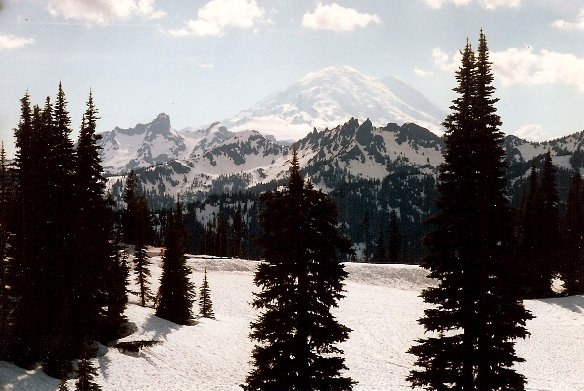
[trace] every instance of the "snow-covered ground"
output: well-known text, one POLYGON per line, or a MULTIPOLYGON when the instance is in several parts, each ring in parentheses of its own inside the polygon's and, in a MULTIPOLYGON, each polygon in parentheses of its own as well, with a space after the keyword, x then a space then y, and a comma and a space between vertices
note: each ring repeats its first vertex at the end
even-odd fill
MULTIPOLYGON (((163 341, 160 345, 147 348, 134 355, 121 353, 115 348, 107 348, 102 357, 94 359, 99 375, 99 382, 105 391, 188 390, 238 390, 250 368, 249 361, 253 344, 248 338, 249 324, 256 315, 250 304, 253 297, 253 271, 258 263, 250 261, 193 257, 188 260, 193 270, 192 278, 197 287, 201 285, 204 269, 207 268, 216 320, 200 319, 198 324, 191 326, 179 326, 153 316, 154 310, 137 306, 133 297, 127 311, 128 318, 137 325, 137 332, 125 338, 126 341, 152 339, 163 341)), ((423 329, 415 322, 423 314, 424 304, 419 297, 420 290, 430 282, 425 277, 425 271, 417 266, 394 265, 346 264, 349 275, 346 285, 346 297, 335 312, 340 322, 353 329, 349 339, 341 346, 345 353, 348 375, 358 382, 354 390, 407 390, 411 387, 405 380, 415 358, 405 352, 415 339, 423 336, 423 329)), ((565 298, 527 301, 526 306, 537 318, 527 323, 532 337, 517 343, 517 351, 527 360, 516 368, 528 378, 527 390, 536 391, 584 391, 584 295, 565 298)), ((26 371, 11 364, 0 362, 0 384, 3 390, 16 390, 55 391, 59 382, 46 376, 40 370, 26 371)), ((153 251, 152 284, 155 290, 158 286, 160 257, 153 251)), ((74 380, 69 380, 69 388, 74 389, 74 380)))

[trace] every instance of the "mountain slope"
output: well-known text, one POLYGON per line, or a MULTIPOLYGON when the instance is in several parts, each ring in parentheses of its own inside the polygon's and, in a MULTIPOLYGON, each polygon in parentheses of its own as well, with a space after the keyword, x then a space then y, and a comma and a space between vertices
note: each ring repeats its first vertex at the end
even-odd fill
POLYGON ((134 128, 124 129, 117 127, 111 131, 103 133, 101 141, 103 166, 106 173, 113 173, 124 172, 139 167, 145 167, 177 159, 184 159, 201 153, 232 135, 229 131, 219 123, 215 123, 206 129, 197 130, 189 129, 178 131, 172 128, 170 124, 170 117, 162 112, 152 122, 145 124, 138 124, 134 128))
MULTIPOLYGON (((303 170, 317 187, 331 190, 344 181, 356 178, 381 180, 397 168, 405 166, 422 171, 427 174, 433 174, 434 169, 442 160, 442 142, 440 138, 427 130, 413 124, 398 125, 390 124, 382 128, 374 127, 369 119, 361 124, 354 118, 343 125, 322 132, 314 131, 297 143, 299 159, 303 170)), ((148 168, 140 172, 140 178, 147 190, 171 195, 179 193, 185 197, 191 194, 204 194, 212 190, 218 193, 225 192, 244 191, 254 186, 280 181, 286 177, 289 168, 290 148, 274 143, 256 131, 241 131, 197 157, 188 160, 174 161, 148 168)))
POLYGON ((409 122, 414 122, 438 134, 442 133, 441 122, 445 116, 443 112, 430 103, 422 94, 397 78, 380 79, 365 75, 349 66, 326 68, 320 71, 308 74, 296 83, 261 101, 250 109, 243 111, 234 117, 222 122, 232 131, 252 129, 265 133, 275 134, 279 139, 301 139, 314 127, 321 129, 333 127, 352 118, 368 118, 377 126, 384 126, 388 123, 396 123, 400 125, 409 122))

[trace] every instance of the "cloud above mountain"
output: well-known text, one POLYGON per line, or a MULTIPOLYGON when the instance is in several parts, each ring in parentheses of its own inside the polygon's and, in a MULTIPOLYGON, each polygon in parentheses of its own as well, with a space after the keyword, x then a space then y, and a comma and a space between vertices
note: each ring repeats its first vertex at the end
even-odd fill
MULTIPOLYGON (((505 50, 490 53, 496 79, 501 82, 503 88, 515 85, 532 86, 548 85, 561 83, 575 87, 579 92, 584 92, 584 57, 579 57, 573 54, 547 50, 536 51, 533 47, 509 48, 505 50)), ((449 54, 437 46, 431 52, 434 68, 439 71, 452 72, 456 71, 460 65, 461 55, 459 51, 449 54)), ((416 76, 424 77, 434 74, 431 70, 415 69, 416 76)))
POLYGON ((0 32, 0 50, 7 50, 18 49, 26 46, 33 45, 35 41, 33 38, 20 37, 12 34, 6 34, 0 32))
POLYGON ((47 7, 48 11, 54 16, 62 16, 66 19, 71 19, 98 24, 106 24, 116 20, 125 19, 134 16, 139 16, 148 19, 158 19, 166 15, 165 11, 155 10, 154 0, 55 0, 50 0, 47 7))
POLYGON ((494 10, 501 7, 514 8, 518 8, 521 4, 521 0, 480 0, 476 1, 470 0, 425 0, 425 3, 429 6, 434 9, 438 9, 447 4, 452 4, 458 7, 463 6, 467 6, 473 3, 477 3, 483 8, 489 10, 494 10))
POLYGON ((313 12, 308 12, 304 14, 302 21, 302 26, 312 29, 320 30, 339 31, 351 31, 358 27, 364 27, 371 23, 379 24, 381 20, 379 16, 374 14, 361 13, 355 9, 343 7, 335 3, 328 5, 324 5, 320 2, 313 12))
POLYGON ((260 24, 269 22, 266 16, 265 9, 259 6, 255 0, 211 0, 198 10, 197 19, 192 19, 186 22, 186 26, 182 28, 168 31, 171 35, 178 36, 222 36, 230 29, 250 29, 260 24))

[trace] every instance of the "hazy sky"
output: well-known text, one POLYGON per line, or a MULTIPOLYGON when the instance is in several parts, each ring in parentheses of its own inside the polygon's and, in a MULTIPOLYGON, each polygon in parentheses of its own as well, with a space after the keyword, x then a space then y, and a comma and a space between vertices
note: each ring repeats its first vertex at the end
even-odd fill
POLYGON ((56 96, 58 82, 62 81, 67 96, 74 129, 78 129, 90 87, 100 113, 99 132, 149 122, 160 112, 169 113, 174 129, 203 125, 230 117, 311 72, 333 65, 349 65, 370 76, 397 76, 422 92, 433 102, 446 110, 452 101, 458 50, 464 47, 467 37, 475 48, 480 28, 485 30, 494 65, 499 113, 503 119, 503 132, 533 139, 549 139, 584 130, 584 0, 578 0, 143 0, 0 0, 0 137, 12 151, 12 135, 19 118, 19 100, 28 89, 33 103, 43 104, 45 96, 56 96))

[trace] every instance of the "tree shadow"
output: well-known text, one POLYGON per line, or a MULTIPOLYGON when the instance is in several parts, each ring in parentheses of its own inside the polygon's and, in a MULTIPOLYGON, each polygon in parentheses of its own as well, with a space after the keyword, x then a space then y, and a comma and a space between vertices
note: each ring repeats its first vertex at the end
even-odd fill
POLYGON ((541 299, 539 300, 549 304, 557 305, 564 308, 576 313, 584 314, 584 295, 575 295, 573 296, 569 296, 558 298, 541 299))
POLYGON ((44 373, 40 367, 32 370, 28 370, 7 362, 0 362, 0 386, 5 387, 1 389, 28 390, 38 390, 40 386, 41 388, 50 390, 57 389, 59 385, 59 380, 48 376, 44 373))
POLYGON ((154 315, 150 315, 150 316, 143 326, 143 331, 146 333, 150 332, 154 332, 152 339, 154 340, 167 339, 166 337, 172 332, 177 330, 182 326, 173 322, 160 318, 154 315))

